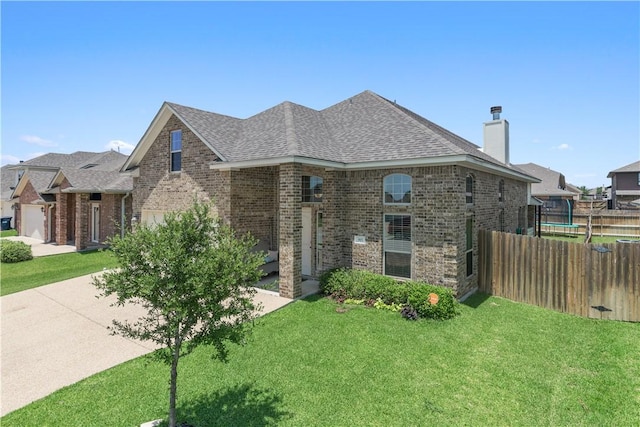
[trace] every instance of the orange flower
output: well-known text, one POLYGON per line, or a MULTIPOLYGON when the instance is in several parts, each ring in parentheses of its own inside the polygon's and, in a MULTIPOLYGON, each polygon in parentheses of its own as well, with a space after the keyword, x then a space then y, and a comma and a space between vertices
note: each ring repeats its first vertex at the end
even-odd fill
POLYGON ((438 295, 434 293, 430 293, 428 296, 428 300, 431 305, 435 305, 437 304, 439 300, 439 296, 438 295))

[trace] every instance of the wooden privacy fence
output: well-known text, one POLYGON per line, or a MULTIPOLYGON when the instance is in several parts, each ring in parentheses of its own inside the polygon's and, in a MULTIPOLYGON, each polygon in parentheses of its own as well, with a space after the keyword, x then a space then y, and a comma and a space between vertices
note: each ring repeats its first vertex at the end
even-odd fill
POLYGON ((584 244, 552 240, 480 229, 478 238, 479 280, 479 290, 509 299, 559 311, 587 317, 638 322, 640 318, 640 243, 584 244))

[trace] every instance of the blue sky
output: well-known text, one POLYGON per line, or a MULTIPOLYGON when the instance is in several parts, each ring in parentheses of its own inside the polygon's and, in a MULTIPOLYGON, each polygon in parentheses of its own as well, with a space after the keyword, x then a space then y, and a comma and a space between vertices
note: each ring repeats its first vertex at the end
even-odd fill
POLYGON ((126 154, 137 144, 164 100, 241 118, 252 116, 285 100, 320 110, 368 89, 402 105, 478 145, 482 145, 482 123, 491 119, 490 106, 503 105, 503 117, 510 121, 511 163, 537 163, 564 173, 570 183, 592 187, 610 183, 606 173, 640 159, 640 2, 472 2, 280 3, 163 2, 1 2, 1 144, 2 165, 49 152, 100 151, 119 145, 126 154))

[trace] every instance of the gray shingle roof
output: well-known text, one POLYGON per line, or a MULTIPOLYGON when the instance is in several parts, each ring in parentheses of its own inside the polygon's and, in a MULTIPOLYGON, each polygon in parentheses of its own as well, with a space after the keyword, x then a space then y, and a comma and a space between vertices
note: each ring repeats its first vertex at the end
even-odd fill
POLYGON ((119 192, 123 190, 130 191, 133 189, 133 179, 127 174, 123 174, 117 171, 104 171, 89 169, 72 169, 64 168, 61 172, 71 185, 71 192, 81 192, 85 193, 92 192, 100 193, 119 192))
POLYGON ((510 167, 481 152, 476 145, 412 112, 370 91, 366 91, 320 111, 289 102, 285 102, 246 119, 238 119, 174 104, 167 103, 183 121, 221 154, 225 161, 234 162, 293 156, 298 156, 344 163, 398 160, 458 155, 469 155, 505 167, 510 167))
POLYGON ((606 177, 611 178, 614 174, 618 173, 635 172, 640 172, 640 161, 637 161, 610 172, 606 177))
POLYGON ((524 172, 541 180, 541 183, 533 183, 531 186, 531 191, 533 196, 562 196, 567 197, 575 195, 577 192, 568 191, 564 175, 549 168, 538 165, 534 163, 528 163, 526 164, 522 164, 514 165, 515 167, 524 171, 524 172))
POLYGON ((12 195, 13 191, 10 187, 15 187, 17 183, 16 176, 16 171, 9 168, 9 164, 1 167, 0 185, 1 199, 4 200, 10 200, 12 195))
MULTIPOLYGON (((93 192, 122 192, 131 191, 133 187, 131 176, 119 173, 120 169, 129 156, 127 156, 112 150, 99 153, 78 151, 70 154, 58 153, 49 153, 21 163, 17 165, 7 165, 6 168, 11 171, 15 179, 15 169, 23 167, 27 169, 26 176, 34 187, 40 193, 48 193, 54 177, 61 171, 73 186, 72 191, 93 192)), ((4 181, 4 166, 2 180, 4 181)), ((3 198, 4 196, 4 182, 3 184, 3 198)))

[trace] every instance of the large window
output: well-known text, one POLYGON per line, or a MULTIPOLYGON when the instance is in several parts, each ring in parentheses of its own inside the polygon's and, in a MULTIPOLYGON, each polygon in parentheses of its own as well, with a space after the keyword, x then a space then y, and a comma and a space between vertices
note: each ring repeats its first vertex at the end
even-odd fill
POLYGON ((385 177, 384 180, 384 204, 411 204, 411 176, 404 174, 393 174, 385 177))
POLYGON ((466 203, 467 205, 471 205, 473 204, 473 200, 474 180, 472 175, 468 174, 466 177, 465 184, 465 189, 466 203))
POLYGON ((322 194, 323 180, 321 177, 313 176, 302 176, 302 202, 322 202, 322 194))
POLYGON ((404 214, 385 214, 384 217, 384 274, 391 276, 411 278, 411 238, 411 216, 404 214))
POLYGON ((466 271, 467 277, 473 275, 473 230, 474 220, 473 216, 468 216, 466 219, 466 271))
POLYGON ((182 140, 182 130, 175 130, 171 132, 171 171, 176 172, 181 170, 181 162, 182 140))

